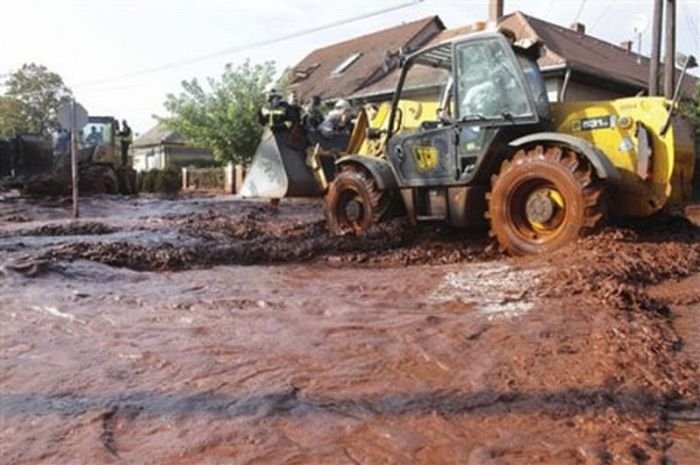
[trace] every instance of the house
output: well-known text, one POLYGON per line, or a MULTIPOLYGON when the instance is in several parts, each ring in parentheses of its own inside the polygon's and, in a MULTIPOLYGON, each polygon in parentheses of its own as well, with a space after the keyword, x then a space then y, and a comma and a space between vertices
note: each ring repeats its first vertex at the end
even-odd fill
MULTIPOLYGON (((577 23, 567 28, 518 12, 501 17, 498 25, 513 32, 517 40, 528 39, 542 42, 544 53, 538 62, 544 77, 550 101, 577 100, 603 100, 636 95, 647 90, 650 60, 632 51, 632 42, 615 45, 585 34, 585 26, 577 23)), ((398 41, 389 43, 385 37, 409 38, 412 32, 421 31, 420 40, 408 41, 413 47, 403 47, 408 52, 454 38, 472 32, 472 25, 446 30, 437 16, 399 26, 407 29, 401 34, 393 28, 333 45, 314 51, 293 69, 295 77, 292 83, 300 97, 305 98, 317 94, 328 100, 344 97, 355 103, 383 102, 391 99, 399 78, 398 59, 393 59, 398 41), (344 65, 343 72, 349 79, 340 81, 328 70, 340 64, 344 65), (360 67, 351 61, 342 62, 342 57, 351 54, 366 58, 360 67), (311 70, 307 75, 300 71, 311 70)), ((421 72, 404 85, 405 96, 418 101, 434 100, 444 80, 428 72, 421 72)), ((688 94, 692 91, 693 79, 686 79, 683 91, 688 94)))
POLYGON ((292 78, 289 88, 305 101, 316 94, 326 101, 331 101, 347 97, 383 78, 398 67, 400 54, 416 52, 446 27, 436 15, 425 18, 328 46, 313 51, 292 69, 292 78))
POLYGON ((212 165, 216 163, 214 156, 209 149, 198 148, 188 144, 184 138, 177 133, 166 128, 163 124, 159 123, 134 141, 131 151, 134 169, 140 172, 155 169, 179 168, 191 165, 201 166, 206 165, 212 165))

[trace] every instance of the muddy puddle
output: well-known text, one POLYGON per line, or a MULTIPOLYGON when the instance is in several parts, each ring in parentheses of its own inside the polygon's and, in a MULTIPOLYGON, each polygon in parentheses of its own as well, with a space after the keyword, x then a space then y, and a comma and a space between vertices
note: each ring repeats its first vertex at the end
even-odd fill
POLYGON ((691 464, 699 454, 694 416, 698 405, 697 271, 700 267, 700 233, 687 220, 667 219, 635 227, 614 227, 550 256, 516 260, 500 255, 486 237, 433 227, 415 230, 397 220, 360 237, 327 238, 317 202, 283 202, 277 211, 258 203, 216 198, 173 200, 96 198, 84 208, 85 218, 76 223, 60 215, 62 206, 0 204, 0 462, 16 464, 203 464, 406 464, 464 463, 470 465, 573 464, 691 464), (2 213, 19 209, 27 222, 2 221, 2 213))

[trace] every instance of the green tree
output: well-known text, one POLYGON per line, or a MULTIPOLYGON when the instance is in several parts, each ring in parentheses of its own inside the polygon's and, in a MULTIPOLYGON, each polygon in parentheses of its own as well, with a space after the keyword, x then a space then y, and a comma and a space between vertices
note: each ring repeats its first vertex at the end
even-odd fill
POLYGON ((700 198, 700 113, 700 82, 696 82, 694 91, 692 97, 681 102, 681 107, 683 112, 690 120, 694 127, 696 163, 695 165, 694 182, 694 198, 700 198))
POLYGON ((20 133, 34 133, 47 135, 57 127, 56 117, 58 108, 62 103, 70 101, 72 92, 64 83, 60 75, 50 71, 45 66, 32 63, 24 65, 18 70, 10 74, 4 84, 6 89, 4 95, 0 96, 0 135, 10 135, 15 132, 20 133))
POLYGON ((693 123, 696 131, 696 136, 700 131, 700 80, 695 85, 695 89, 691 98, 686 100, 681 103, 681 107, 683 111, 690 119, 693 123))
POLYGON ((252 65, 248 60, 240 66, 227 65, 221 79, 208 78, 206 90, 196 79, 182 82, 183 91, 178 95, 169 94, 164 105, 170 115, 158 119, 193 143, 211 149, 219 161, 249 164, 260 140, 262 129, 257 119, 257 111, 265 102, 264 89, 272 82, 275 71, 274 62, 252 65))

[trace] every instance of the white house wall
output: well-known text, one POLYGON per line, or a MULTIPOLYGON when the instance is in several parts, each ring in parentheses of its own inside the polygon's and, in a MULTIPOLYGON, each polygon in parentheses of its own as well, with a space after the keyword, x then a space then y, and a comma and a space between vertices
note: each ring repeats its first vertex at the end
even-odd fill
POLYGON ((133 166, 135 170, 139 172, 146 171, 153 169, 164 169, 166 165, 165 154, 162 146, 158 146, 154 147, 136 148, 133 151, 133 166))

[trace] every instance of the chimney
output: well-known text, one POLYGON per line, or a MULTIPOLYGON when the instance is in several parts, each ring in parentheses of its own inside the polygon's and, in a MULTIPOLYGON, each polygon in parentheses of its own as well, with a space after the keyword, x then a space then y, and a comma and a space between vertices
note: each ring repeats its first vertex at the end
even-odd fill
POLYGON ((620 43, 620 47, 624 49, 624 50, 628 52, 632 52, 633 45, 633 41, 629 40, 628 40, 620 43))
POLYGON ((489 22, 493 23, 497 23, 503 15, 504 9, 504 0, 489 0, 489 22))
POLYGON ((577 22, 575 23, 573 23, 570 27, 571 29, 580 34, 583 35, 585 34, 585 25, 581 23, 577 22))

